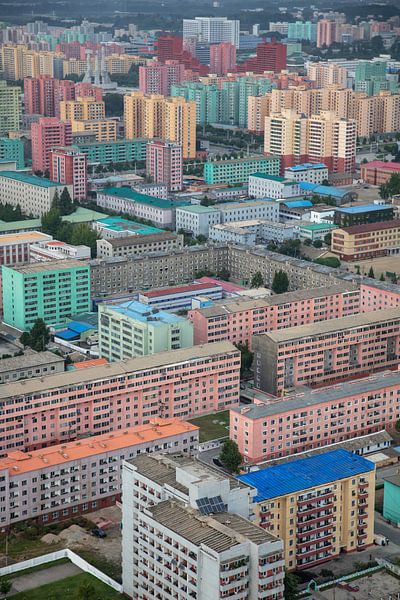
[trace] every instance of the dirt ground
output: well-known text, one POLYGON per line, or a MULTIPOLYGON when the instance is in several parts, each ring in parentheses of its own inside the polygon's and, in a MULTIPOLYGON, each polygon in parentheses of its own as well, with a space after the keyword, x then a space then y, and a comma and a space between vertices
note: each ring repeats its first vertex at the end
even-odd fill
POLYGON ((320 592, 321 596, 327 600, 398 600, 400 597, 400 580, 388 573, 384 571, 372 574, 370 577, 364 577, 352 582, 360 587, 359 592, 351 592, 337 588, 326 591, 320 592))
POLYGON ((98 518, 104 519, 112 521, 112 525, 106 528, 107 537, 100 539, 93 536, 84 536, 83 540, 77 541, 71 540, 71 542, 66 541, 67 545, 72 549, 79 546, 96 552, 103 556, 108 560, 121 565, 121 509, 117 506, 112 506, 93 512, 88 515, 91 521, 96 522, 98 518))

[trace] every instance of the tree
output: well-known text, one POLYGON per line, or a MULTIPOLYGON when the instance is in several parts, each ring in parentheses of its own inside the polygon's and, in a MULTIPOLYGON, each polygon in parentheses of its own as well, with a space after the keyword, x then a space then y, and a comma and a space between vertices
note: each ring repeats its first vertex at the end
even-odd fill
POLYGON ((96 591, 92 583, 87 582, 89 583, 85 583, 81 584, 78 590, 79 599, 82 600, 94 600, 94 599, 96 595, 96 591))
POLYGON ((380 186, 379 191, 380 195, 383 199, 387 199, 393 196, 400 194, 400 174, 396 174, 398 173, 392 175, 388 181, 380 186))
POLYGON ((261 273, 258 270, 252 277, 251 282, 250 284, 251 288, 256 288, 263 287, 264 285, 264 281, 261 273))
POLYGON ((295 575, 289 572, 285 571, 284 588, 284 596, 285 600, 294 600, 297 598, 298 588, 298 584, 299 580, 295 575))
POLYGON ((12 585, 12 580, 5 576, 4 576, 0 578, 0 592, 5 595, 9 593, 11 589, 12 585))
POLYGON ((242 457, 239 451, 238 446, 236 442, 228 438, 223 444, 219 455, 219 459, 224 466, 230 471, 237 474, 240 464, 242 463, 242 457))
POLYGON ((119 117, 123 112, 123 95, 116 93, 107 93, 104 97, 106 117, 119 117))
POLYGON ((383 272, 382 272, 380 276, 380 281, 385 281, 385 278, 383 272))
POLYGON ((82 223, 75 226, 72 230, 70 238, 70 243, 74 245, 85 245, 90 247, 92 256, 95 257, 97 250, 97 240, 102 237, 88 225, 86 223, 82 223))
POLYGON ((46 348, 50 340, 50 332, 43 319, 35 319, 33 326, 29 332, 24 332, 20 338, 20 342, 25 346, 30 346, 34 350, 38 352, 43 352, 46 348))
POLYGON ((203 244, 207 242, 207 237, 205 235, 201 234, 199 234, 196 238, 196 239, 199 244, 203 244))
POLYGON ((287 292, 289 287, 289 280, 287 275, 284 271, 280 270, 275 272, 272 284, 272 291, 277 294, 279 294, 287 292))
POLYGON ((326 245, 330 246, 331 245, 332 235, 331 233, 327 233, 324 237, 324 241, 326 245))
POLYGON ((41 219, 42 229, 43 232, 53 236, 53 237, 57 237, 58 230, 62 224, 61 216, 58 208, 51 208, 50 211, 44 214, 41 219))
POLYGON ((235 344, 237 348, 241 353, 241 372, 242 376, 245 372, 249 371, 252 365, 254 357, 254 353, 249 350, 247 341, 245 344, 239 343, 235 344))
POLYGON ((314 261, 315 263, 319 264, 333 268, 337 268, 341 266, 340 260, 336 257, 332 256, 328 256, 328 257, 319 258, 314 261))
POLYGON ((312 243, 311 239, 307 238, 304 241, 304 245, 307 246, 311 246, 312 244, 312 243))
POLYGON ((230 279, 230 272, 225 268, 227 267, 222 267, 220 271, 217 274, 217 276, 221 279, 225 281, 229 281, 230 279))
POLYGON ((373 278, 375 278, 373 267, 371 266, 368 273, 368 277, 373 278))
POLYGON ((59 199, 59 204, 60 214, 63 215, 68 215, 73 213, 75 209, 74 205, 68 190, 65 186, 64 188, 59 199))
POLYGON ((313 241, 313 246, 316 248, 321 248, 323 244, 322 241, 323 240, 317 239, 313 241))

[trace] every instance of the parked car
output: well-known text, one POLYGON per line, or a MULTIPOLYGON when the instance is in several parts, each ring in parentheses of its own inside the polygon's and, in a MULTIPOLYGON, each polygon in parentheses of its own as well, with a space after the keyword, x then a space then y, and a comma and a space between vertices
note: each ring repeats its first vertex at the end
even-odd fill
POLYGON ((107 537, 107 532, 100 528, 93 528, 91 532, 92 535, 99 538, 103 538, 107 537))
POLYGON ((349 591, 354 592, 358 592, 360 590, 359 586, 355 584, 349 583, 346 588, 349 591))

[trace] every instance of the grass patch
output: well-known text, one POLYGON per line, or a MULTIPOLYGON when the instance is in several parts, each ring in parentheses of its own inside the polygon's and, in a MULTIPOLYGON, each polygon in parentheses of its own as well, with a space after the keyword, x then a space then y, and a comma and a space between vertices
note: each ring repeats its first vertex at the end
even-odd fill
POLYGON ((75 548, 74 552, 80 556, 89 563, 116 581, 120 583, 122 582, 122 567, 120 564, 113 562, 109 560, 103 556, 97 553, 93 550, 87 549, 75 548))
MULTIPOLYGON (((64 548, 64 543, 59 543, 50 545, 43 542, 38 538, 32 539, 28 539, 24 536, 18 537, 10 536, 8 546, 8 556, 15 561, 21 561, 58 550, 64 548)), ((0 541, 0 553, 5 554, 5 536, 0 541)))
POLYGON ((57 566, 61 564, 70 563, 70 560, 67 558, 62 558, 57 560, 32 567, 16 572, 10 574, 6 576, 9 579, 13 579, 32 573, 48 569, 52 567, 57 566))
POLYGON ((201 443, 202 442, 229 436, 229 410, 227 410, 188 420, 189 422, 199 427, 200 427, 199 438, 201 443))
POLYGON ((120 600, 124 597, 89 574, 83 573, 70 577, 66 578, 57 582, 54 582, 26 592, 22 592, 11 596, 14 600, 74 600, 85 597, 79 592, 82 586, 90 584, 94 588, 93 600, 120 600))

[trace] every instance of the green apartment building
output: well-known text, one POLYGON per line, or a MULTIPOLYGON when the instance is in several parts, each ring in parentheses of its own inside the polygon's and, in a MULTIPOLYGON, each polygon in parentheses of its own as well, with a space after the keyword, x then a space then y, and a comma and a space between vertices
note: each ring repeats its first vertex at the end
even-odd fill
POLYGON ((247 183, 250 175, 257 172, 271 175, 278 176, 280 171, 280 158, 277 156, 252 155, 241 159, 211 160, 206 162, 204 166, 204 179, 207 184, 228 183, 228 184, 241 183, 247 183))
POLYGON ((17 86, 7 85, 6 81, 0 81, 0 135, 3 136, 9 133, 10 131, 19 129, 21 117, 21 89, 17 86))
POLYGON ((387 78, 387 61, 362 61, 357 64, 355 72, 355 91, 364 92, 369 96, 377 95, 382 91, 389 91, 392 93, 398 93, 399 89, 398 79, 393 77, 387 78))
POLYGON ((146 160, 146 149, 149 139, 136 139, 128 140, 124 139, 113 142, 99 142, 81 143, 74 146, 87 156, 87 160, 89 164, 99 164, 104 165, 110 163, 118 163, 125 162, 142 161, 146 160))
POLYGON ((63 322, 71 316, 90 311, 90 269, 89 265, 77 260, 62 260, 33 264, 17 267, 2 267, 2 291, 4 322, 8 325, 24 331, 31 329, 36 319, 41 318, 45 321, 47 325, 63 322))
POLYGON ((400 523, 400 475, 398 474, 384 478, 384 488, 383 511, 383 518, 399 527, 400 523))
POLYGON ((100 357, 105 358, 109 361, 125 360, 133 357, 150 355, 160 352, 193 346, 193 327, 190 321, 175 314, 150 307, 137 301, 131 301, 118 304, 99 304, 99 325, 98 329, 100 357))
POLYGON ((21 139, 11 139, 3 137, 4 138, 0 138, 0 160, 9 161, 15 161, 16 163, 17 169, 22 169, 25 167, 24 152, 24 145, 21 139))
POLYGON ((196 123, 199 125, 203 125, 220 122, 219 112, 220 110, 220 91, 216 85, 210 85, 202 83, 188 81, 171 87, 171 96, 175 97, 179 96, 196 102, 196 123))

